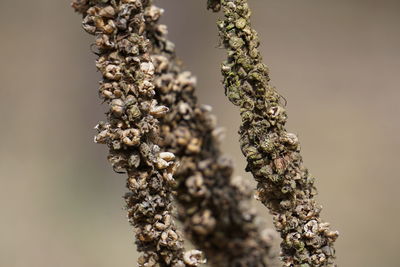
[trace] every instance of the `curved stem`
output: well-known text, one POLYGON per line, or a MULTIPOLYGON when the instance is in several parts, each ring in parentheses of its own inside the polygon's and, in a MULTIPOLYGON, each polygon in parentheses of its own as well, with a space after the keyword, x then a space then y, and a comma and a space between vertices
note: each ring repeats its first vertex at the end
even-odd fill
POLYGON ((226 95, 233 104, 239 107, 242 121, 240 128, 240 145, 248 163, 246 170, 251 172, 258 183, 257 188, 258 199, 268 208, 274 217, 274 224, 283 239, 281 246, 282 250, 282 256, 285 266, 333 266, 335 257, 333 244, 338 236, 338 232, 329 230, 329 224, 322 221, 320 217, 321 208, 315 201, 316 190, 314 184, 314 179, 303 164, 297 135, 286 131, 285 126, 287 115, 279 93, 270 84, 267 66, 262 63, 262 58, 258 49, 259 43, 257 32, 250 26, 250 19, 251 13, 246 0, 209 0, 209 8, 216 10, 222 9, 225 17, 217 23, 221 38, 227 51, 228 59, 223 63, 222 70, 226 95))

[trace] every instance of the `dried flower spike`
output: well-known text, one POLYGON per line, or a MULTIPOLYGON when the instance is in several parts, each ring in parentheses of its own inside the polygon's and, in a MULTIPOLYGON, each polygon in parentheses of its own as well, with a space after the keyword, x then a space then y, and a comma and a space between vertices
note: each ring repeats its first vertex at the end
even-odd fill
POLYGON ((251 191, 240 180, 232 178, 233 164, 220 152, 219 143, 221 130, 216 127, 216 118, 210 114, 211 109, 207 106, 199 106, 195 95, 196 79, 190 72, 182 70, 178 60, 175 56, 174 45, 166 38, 167 30, 166 26, 156 23, 163 11, 154 6, 146 12, 148 37, 153 45, 152 58, 155 69, 155 96, 160 105, 168 107, 170 111, 160 120, 161 130, 159 145, 174 153, 180 164, 175 174, 178 185, 178 191, 177 200, 180 205, 179 214, 186 233, 193 243, 204 252, 209 264, 216 267, 228 267, 233 266, 244 267, 253 266, 258 267, 275 266, 271 252, 271 231, 261 229, 256 223, 258 216, 248 203, 252 196, 251 191))
POLYGON ((94 141, 106 144, 109 148, 109 159, 115 171, 128 173, 127 187, 131 190, 125 197, 129 220, 136 229, 136 240, 138 251, 143 252, 138 261, 139 266, 181 267, 188 266, 197 266, 203 262, 200 252, 196 250, 185 252, 183 248, 183 240, 172 219, 173 210, 172 201, 173 188, 175 181, 173 177, 176 170, 176 164, 175 155, 157 144, 160 133, 160 120, 167 115, 169 109, 154 98, 155 93, 154 76, 155 71, 151 56, 151 44, 145 33, 147 13, 152 6, 149 0, 125 0, 121 1, 97 0, 77 0, 71 5, 84 16, 83 27, 87 32, 96 36, 96 43, 99 57, 96 65, 103 77, 100 88, 100 96, 108 103, 110 108, 107 114, 107 122, 102 122, 95 128, 99 131, 94 141))
POLYGON ((222 9, 225 17, 217 23, 223 44, 228 51, 228 60, 223 63, 222 70, 224 81, 225 92, 230 101, 240 108, 242 123, 240 129, 240 143, 243 154, 246 156, 248 164, 246 170, 251 172, 258 183, 257 197, 263 204, 267 206, 274 217, 274 225, 280 233, 283 240, 281 246, 284 265, 305 267, 310 266, 334 266, 334 249, 333 244, 338 236, 337 232, 329 229, 329 224, 322 222, 320 216, 321 208, 315 201, 316 190, 314 186, 314 179, 303 165, 298 138, 295 134, 288 133, 285 128, 287 117, 286 112, 281 102, 281 97, 269 83, 268 69, 262 62, 262 58, 258 49, 259 43, 257 33, 250 25, 250 10, 246 0, 208 0, 208 7, 216 11, 222 9))

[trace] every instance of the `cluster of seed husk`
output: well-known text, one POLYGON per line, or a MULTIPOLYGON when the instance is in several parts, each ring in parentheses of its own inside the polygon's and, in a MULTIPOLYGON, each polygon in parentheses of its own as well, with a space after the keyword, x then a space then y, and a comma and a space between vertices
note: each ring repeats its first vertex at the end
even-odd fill
POLYGON ((176 183, 174 177, 177 166, 175 154, 158 145, 160 133, 160 121, 169 113, 169 108, 159 103, 155 96, 155 68, 151 56, 151 42, 146 36, 146 20, 157 20, 157 14, 151 14, 150 10, 152 6, 151 1, 141 0, 91 0, 78 0, 73 2, 73 7, 84 16, 83 27, 88 33, 96 36, 95 46, 97 50, 98 57, 96 65, 103 77, 100 87, 100 96, 110 106, 107 115, 107 122, 100 122, 97 127, 98 132, 94 142, 105 144, 109 147, 109 160, 116 172, 124 172, 128 174, 127 186, 131 191, 125 195, 129 220, 136 229, 136 240, 138 251, 143 252, 138 261, 140 266, 172 266, 176 267, 197 266, 203 262, 201 252, 197 250, 184 251, 181 234, 177 231, 173 218, 173 190, 176 183))
MULTIPOLYGON (((230 266, 245 267, 274 266, 273 255, 270 250, 273 241, 274 234, 271 229, 261 229, 256 223, 258 217, 254 209, 249 206, 249 201, 252 196, 252 190, 244 184, 240 177, 232 177, 233 167, 232 161, 222 154, 219 147, 222 131, 216 124, 216 118, 210 114, 210 107, 198 105, 195 95, 196 79, 190 72, 183 70, 175 55, 174 44, 167 39, 167 28, 152 19, 147 19, 147 26, 148 38, 153 42, 152 60, 155 66, 155 86, 157 102, 168 107, 169 111, 161 120, 161 129, 159 146, 173 152, 180 164, 175 174, 178 183, 177 190, 177 201, 180 206, 179 213, 179 218, 182 222, 186 233, 195 246, 204 252, 211 266, 226 267, 230 266)), ((147 18, 153 18, 155 13, 159 16, 163 11, 154 6, 148 9, 147 18)))
POLYGON ((233 104, 239 107, 242 121, 240 129, 240 145, 248 163, 246 170, 251 172, 258 183, 257 188, 257 197, 263 204, 267 206, 273 215, 275 227, 283 239, 281 246, 282 250, 281 254, 285 266, 334 266, 334 249, 333 244, 338 236, 338 232, 329 229, 329 223, 323 222, 320 217, 321 208, 315 201, 316 190, 314 184, 314 179, 303 165, 298 138, 295 134, 286 132, 285 126, 287 115, 279 93, 269 83, 268 69, 263 62, 258 48, 259 44, 257 33, 250 25, 250 10, 246 0, 208 0, 208 7, 216 11, 222 9, 225 17, 217 22, 221 38, 228 54, 228 59, 222 64, 222 70, 226 95, 233 104))
MULTIPOLYGON (((146 93, 147 97, 153 97, 153 101, 149 102, 148 113, 153 106, 153 117, 148 131, 152 144, 147 143, 143 146, 139 128, 129 127, 139 121, 143 111, 137 104, 137 100, 126 103, 125 98, 131 99, 129 92, 124 97, 118 82, 123 80, 125 86, 132 82, 136 72, 123 69, 129 64, 120 64, 123 60, 117 64, 111 64, 113 68, 121 66, 116 77, 114 73, 102 72, 105 79, 100 88, 100 94, 110 105, 109 121, 119 122, 128 125, 128 129, 121 129, 121 125, 112 130, 112 123, 100 123, 98 127, 99 134, 96 138, 97 142, 108 144, 111 150, 109 158, 116 172, 123 172, 127 170, 130 175, 128 186, 133 191, 126 196, 131 223, 136 226, 140 215, 134 210, 143 209, 138 203, 137 192, 146 186, 148 171, 142 172, 134 169, 140 169, 143 153, 146 161, 153 160, 157 167, 167 170, 166 180, 173 184, 171 173, 175 166, 171 161, 176 157, 183 162, 176 175, 179 181, 179 201, 182 205, 180 217, 184 223, 186 231, 195 243, 205 251, 213 266, 272 266, 268 260, 271 243, 271 233, 267 231, 261 232, 254 223, 256 216, 253 211, 248 211, 246 201, 250 196, 249 191, 241 184, 240 179, 231 180, 232 163, 220 154, 218 147, 218 139, 221 131, 215 127, 215 118, 209 114, 209 107, 199 107, 193 94, 195 79, 190 73, 182 71, 174 55, 173 44, 165 39, 166 27, 155 23, 163 11, 148 2, 143 11, 146 27, 143 31, 143 23, 139 28, 143 36, 150 36, 153 45, 150 53, 154 68, 156 84, 155 92, 146 93), (154 117, 160 122, 164 138, 156 138, 158 132, 154 117), (160 147, 174 153, 160 153, 160 147), (127 80, 122 73, 130 73, 127 80), (136 146, 140 151, 131 150, 136 146), (221 219, 224 223, 216 224, 221 219)), ((105 70, 109 64, 104 62, 113 50, 123 47, 124 52, 133 50, 138 57, 137 46, 121 40, 130 36, 122 36, 120 43, 113 43, 113 36, 104 33, 103 29, 97 29, 97 23, 103 24, 116 17, 116 3, 109 5, 103 0, 96 10, 90 9, 99 2, 75 1, 72 6, 83 15, 89 13, 92 17, 85 17, 84 26, 88 32, 97 36, 96 45, 99 51, 100 59, 106 55, 98 66, 100 70, 105 70)), ((142 241, 149 242, 148 236, 155 236, 154 229, 166 230, 171 223, 171 214, 164 212, 162 216, 154 215, 157 222, 138 229, 138 239, 139 251, 142 241), (148 231, 143 234, 139 233, 144 229, 148 231)), ((155 265, 162 257, 153 252, 154 246, 140 260, 141 265, 150 262, 155 265)), ((183 261, 189 265, 197 264, 200 253, 194 250, 183 254, 183 261)), ((146 202, 140 204, 149 205, 153 201, 157 204, 161 200, 156 196, 149 197, 143 193, 146 202)), ((168 232, 174 240, 178 235, 168 232)), ((164 232, 162 237, 168 238, 164 232)), ((128 17, 125 22, 129 23, 128 17)))

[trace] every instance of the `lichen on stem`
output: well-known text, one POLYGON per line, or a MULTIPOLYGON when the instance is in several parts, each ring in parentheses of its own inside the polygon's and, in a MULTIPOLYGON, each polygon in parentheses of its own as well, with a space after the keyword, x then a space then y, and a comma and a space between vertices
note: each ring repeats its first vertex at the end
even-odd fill
POLYGON ((298 266, 302 267, 313 266, 334 266, 334 249, 333 244, 338 236, 338 232, 329 229, 329 223, 323 222, 320 217, 321 208, 315 201, 316 190, 314 184, 314 179, 303 164, 300 149, 299 141, 296 135, 292 133, 288 133, 285 127, 287 116, 281 97, 274 87, 270 85, 268 70, 262 59, 258 48, 259 44, 257 33, 250 25, 250 18, 251 12, 246 0, 208 0, 208 7, 214 11, 223 10, 224 18, 217 22, 220 36, 227 51, 228 59, 222 64, 222 72, 224 79, 225 94, 233 104, 239 107, 242 121, 240 128, 240 147, 248 162, 246 170, 251 172, 258 183, 257 188, 257 197, 269 209, 273 216, 275 226, 282 238, 282 258, 285 266, 298 266))

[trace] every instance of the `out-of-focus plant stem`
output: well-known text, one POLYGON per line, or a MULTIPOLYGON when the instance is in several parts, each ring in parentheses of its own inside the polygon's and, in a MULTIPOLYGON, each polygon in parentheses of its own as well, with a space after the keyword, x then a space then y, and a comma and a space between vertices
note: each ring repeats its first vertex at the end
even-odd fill
MULTIPOLYGON (((216 125, 216 118, 210 114, 210 108, 206 106, 199 106, 195 96, 196 78, 189 72, 183 71, 175 55, 174 46, 166 37, 167 31, 165 26, 150 21, 147 25, 148 36, 153 44, 152 58, 155 65, 156 87, 156 97, 160 104, 167 106, 170 110, 161 121, 161 140, 160 147, 164 147, 175 154, 180 165, 175 175, 178 182, 177 200, 180 205, 179 218, 183 223, 186 234, 195 245, 204 252, 210 265, 217 267, 240 266, 273 266, 273 256, 270 252, 273 234, 270 229, 261 229, 256 223, 258 216, 253 208, 248 205, 253 193, 242 182, 240 177, 233 178, 233 166, 232 161, 222 154, 219 147, 219 142, 222 132, 216 125)), ((157 12, 155 6, 152 12, 157 12)))

